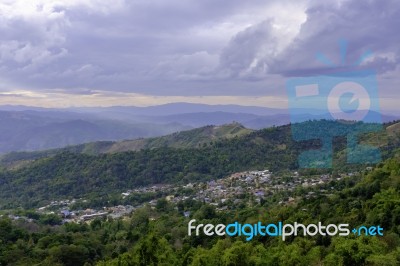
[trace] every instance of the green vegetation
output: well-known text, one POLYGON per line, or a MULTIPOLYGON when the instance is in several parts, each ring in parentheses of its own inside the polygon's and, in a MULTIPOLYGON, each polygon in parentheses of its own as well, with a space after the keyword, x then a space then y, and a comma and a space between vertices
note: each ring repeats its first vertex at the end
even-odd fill
POLYGON ((286 142, 288 142, 290 137, 288 128, 283 127, 275 129, 255 132, 244 136, 205 143, 199 148, 178 149, 167 147, 130 152, 95 155, 67 152, 62 153, 35 161, 27 166, 16 170, 6 171, 0 174, 0 201, 3 207, 16 207, 15 204, 21 204, 25 207, 35 207, 46 201, 69 197, 101 197, 138 186, 160 183, 183 183, 194 181, 214 179, 223 177, 232 172, 244 170, 253 167, 264 167, 269 166, 273 169, 287 168, 288 164, 294 163, 294 154, 290 160, 284 158, 288 156, 285 150, 279 147, 286 142))
MULTIPOLYGON (((97 218, 89 223, 63 223, 57 214, 37 214, 33 209, 54 200, 84 197, 98 206, 117 203, 116 196, 122 192, 135 187, 161 183, 180 184, 203 181, 225 177, 231 173, 253 169, 269 169, 275 172, 285 173, 282 182, 289 182, 289 170, 297 170, 297 157, 301 151, 320 148, 319 140, 299 142, 292 141, 290 126, 275 127, 252 132, 244 132, 240 126, 217 134, 214 127, 206 127, 198 132, 191 131, 162 139, 154 139, 156 147, 127 152, 97 154, 100 145, 105 152, 112 143, 107 142, 85 145, 87 153, 73 147, 55 153, 48 151, 45 157, 38 159, 30 154, 13 154, 3 158, 3 168, 0 172, 0 202, 2 213, 0 220, 0 265, 208 265, 400 265, 400 178, 399 139, 398 124, 385 125, 389 134, 371 133, 361 136, 361 142, 379 145, 386 162, 377 165, 372 172, 363 171, 367 165, 350 165, 346 163, 346 139, 336 137, 334 147, 334 168, 325 170, 309 169, 302 170, 301 174, 310 176, 329 172, 334 175, 359 169, 361 174, 330 182, 324 189, 330 193, 316 193, 311 197, 306 196, 306 189, 300 188, 291 193, 297 199, 290 204, 278 204, 278 196, 271 196, 256 204, 245 204, 219 211, 206 203, 189 199, 193 189, 185 191, 189 198, 176 204, 164 200, 163 191, 155 193, 132 194, 125 199, 140 204, 154 198, 160 198, 154 206, 147 205, 135 210, 131 216, 119 219, 97 218), (236 221, 243 223, 275 223, 279 221, 286 223, 349 223, 352 227, 378 225, 384 228, 384 237, 348 236, 289 237, 284 243, 280 238, 256 236, 252 241, 246 242, 244 237, 227 237, 187 236, 187 222, 193 218, 199 223, 226 224, 236 221), (184 216, 183 211, 190 211, 190 218, 184 216)), ((332 128, 336 122, 322 120, 302 123, 304 134, 312 135, 316 125, 322 128, 332 128)), ((337 127, 336 136, 349 131, 349 127, 337 127)), ((82 208, 88 207, 87 203, 81 201, 74 204, 82 208)), ((290 197, 290 192, 281 192, 286 197, 290 197)))
MULTIPOLYGON (((135 152, 111 153, 95 155, 65 151, 45 158, 39 159, 14 170, 5 170, 0 173, 0 207, 5 208, 14 208, 20 206, 27 208, 37 207, 46 204, 52 200, 75 197, 96 198, 103 198, 120 193, 134 187, 162 183, 186 183, 221 178, 231 173, 251 169, 269 169, 274 172, 297 168, 297 159, 300 152, 310 149, 317 149, 321 145, 319 140, 315 140, 300 142, 294 142, 291 135, 290 126, 280 126, 257 131, 238 137, 205 142, 197 148, 178 149, 169 147, 162 147, 154 149, 145 149, 135 152)), ((345 139, 340 138, 335 141, 334 170, 347 171, 365 166, 346 164, 345 139)), ((311 134, 316 124, 322 128, 332 127, 336 121, 312 121, 303 123, 303 132, 311 134)), ((393 140, 390 145, 382 144, 383 156, 389 158, 398 146, 397 141, 393 140)), ((197 139, 193 132, 188 133, 187 139, 197 139)), ((347 132, 348 128, 336 127, 347 132)))
POLYGON ((216 212, 214 207, 199 202, 185 201, 177 209, 170 203, 161 200, 154 209, 148 206, 137 210, 127 219, 110 220, 96 219, 89 224, 66 224, 59 226, 50 225, 58 222, 50 217, 39 217, 39 222, 13 221, 4 217, 0 219, 0 263, 10 265, 83 265, 248 265, 400 265, 400 203, 400 159, 396 157, 381 164, 367 175, 354 178, 346 178, 336 183, 335 190, 329 195, 321 195, 308 199, 304 197, 295 204, 283 206, 269 200, 258 206, 221 212, 216 212), (291 237, 284 242, 278 237, 257 237, 247 243, 243 237, 227 237, 187 236, 187 222, 193 218, 200 223, 229 223, 235 221, 243 223, 254 223, 260 221, 267 223, 281 221, 287 223, 300 222, 305 224, 321 222, 326 223, 348 223, 352 226, 369 225, 381 225, 384 229, 384 237, 355 236, 352 234, 346 237, 339 236, 291 237), (191 210, 191 218, 185 218, 182 214, 182 210, 191 210))
POLYGON ((49 150, 29 152, 13 152, 0 157, 0 164, 1 164, 10 168, 17 168, 21 165, 25 165, 35 159, 43 158, 55 155, 62 152, 82 153, 92 155, 97 155, 105 153, 113 153, 131 151, 138 151, 142 149, 152 149, 164 147, 181 148, 197 148, 205 146, 212 141, 244 136, 254 131, 244 127, 238 123, 229 124, 220 126, 207 126, 190 130, 177 132, 166 136, 151 138, 144 138, 133 140, 117 141, 101 141, 88 143, 79 145, 69 146, 65 148, 49 150))

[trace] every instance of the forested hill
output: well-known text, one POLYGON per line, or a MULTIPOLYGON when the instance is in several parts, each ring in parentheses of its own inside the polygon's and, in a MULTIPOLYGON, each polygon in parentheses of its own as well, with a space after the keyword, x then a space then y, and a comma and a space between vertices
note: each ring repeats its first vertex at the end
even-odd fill
POLYGON ((160 183, 184 183, 192 181, 207 180, 223 177, 230 173, 257 167, 263 168, 268 167, 272 169, 295 168, 295 154, 291 152, 290 131, 288 126, 284 127, 272 128, 251 133, 242 137, 209 142, 198 148, 192 148, 180 149, 168 147, 141 150, 136 152, 127 152, 93 155, 66 151, 44 158, 35 161, 21 168, 14 170, 7 170, 0 174, 0 205, 11 203, 28 203, 35 207, 42 200, 50 200, 69 196, 76 197, 84 197, 90 195, 98 196, 119 192, 139 186, 160 183))
MULTIPOLYGON (((400 209, 399 201, 400 195, 400 158, 394 158, 378 165, 372 172, 360 177, 345 178, 338 182, 333 182, 335 189, 332 193, 315 195, 311 197, 298 197, 296 204, 284 205, 271 201, 259 206, 236 209, 231 212, 215 212, 212 208, 203 206, 196 210, 192 207, 197 224, 228 224, 235 221, 252 224, 258 222, 275 223, 280 220, 284 224, 302 223, 307 224, 337 224, 344 223, 353 227, 378 225, 384 228, 384 236, 356 236, 355 232, 347 236, 304 236, 300 234, 296 237, 292 236, 284 242, 277 238, 265 236, 257 236, 250 241, 245 241, 244 237, 239 238, 199 236, 195 238, 186 234, 189 218, 185 219, 173 214, 176 210, 170 212, 166 215, 159 215, 159 219, 146 223, 138 223, 146 218, 155 216, 154 211, 150 208, 133 217, 131 221, 137 225, 134 229, 141 238, 130 250, 114 259, 106 259, 98 265, 104 266, 127 265, 148 265, 152 263, 166 262, 172 265, 247 265, 319 265, 334 266, 338 265, 365 266, 399 265, 400 261, 399 235, 400 209), (180 247, 175 243, 183 243, 180 247)), ((70 261, 69 256, 63 261, 70 261)))
POLYGON ((185 131, 182 131, 160 137, 148 138, 142 138, 133 140, 115 141, 100 141, 65 147, 66 148, 28 152, 15 152, 4 155, 0 157, 0 163, 4 166, 17 166, 24 162, 54 155, 63 152, 82 153, 92 155, 98 155, 104 153, 114 153, 130 151, 138 151, 142 149, 151 149, 164 147, 181 148, 195 148, 202 147, 213 141, 217 141, 223 139, 229 139, 246 135, 254 131, 254 130, 246 128, 239 123, 233 122, 234 123, 218 126, 213 126, 211 125, 185 131))
MULTIPOLYGON (((147 204, 137 209, 128 217, 121 219, 107 219, 97 218, 89 223, 65 223, 61 225, 49 226, 62 222, 56 215, 44 215, 28 210, 18 210, 20 214, 35 218, 32 223, 21 220, 13 221, 5 215, 0 220, 0 265, 97 265, 101 266, 132 265, 188 265, 192 266, 205 265, 299 265, 304 266, 309 265, 394 266, 400 263, 399 233, 400 211, 400 162, 398 157, 383 162, 371 171, 358 176, 347 177, 328 183, 329 193, 318 187, 310 191, 302 189, 291 193, 294 203, 282 204, 278 202, 282 195, 270 196, 261 204, 238 205, 223 211, 217 211, 214 206, 189 199, 176 204, 160 198, 154 208, 147 204), (196 219, 196 224, 264 223, 303 224, 349 224, 350 228, 377 226, 382 227, 384 236, 368 236, 352 233, 348 236, 337 236, 324 235, 304 236, 300 233, 296 236, 289 236, 283 241, 278 237, 256 235, 251 241, 246 241, 245 235, 232 237, 208 236, 204 234, 188 236, 188 224, 191 219, 196 219), (186 217, 181 213, 190 211, 190 217, 186 217), (309 197, 307 191, 316 193, 309 197)), ((251 197, 244 200, 251 202, 251 197)))
MULTIPOLYGON (((95 155, 67 152, 61 152, 56 155, 37 160, 21 168, 14 170, 3 170, 0 174, 0 206, 25 204, 31 207, 36 206, 48 200, 70 197, 100 196, 115 193, 120 193, 124 190, 139 186, 160 183, 182 183, 220 178, 234 172, 252 169, 269 169, 273 171, 282 171, 286 169, 297 169, 297 157, 302 151, 320 148, 320 140, 315 140, 296 142, 292 140, 290 124, 256 131, 239 137, 206 142, 201 147, 181 149, 166 147, 151 149, 145 149, 135 152, 126 152, 95 155)), ((344 151, 346 146, 344 138, 340 138, 335 141, 334 167, 345 169, 352 166, 345 163, 346 157, 344 151)), ((302 123, 303 132, 310 132, 317 127, 323 131, 334 126, 335 121, 311 121, 302 123)), ((396 138, 391 137, 375 144, 381 145, 384 156, 390 156, 399 146, 396 138)), ((383 135, 377 136, 371 135, 364 138, 368 142, 384 139, 383 135)))

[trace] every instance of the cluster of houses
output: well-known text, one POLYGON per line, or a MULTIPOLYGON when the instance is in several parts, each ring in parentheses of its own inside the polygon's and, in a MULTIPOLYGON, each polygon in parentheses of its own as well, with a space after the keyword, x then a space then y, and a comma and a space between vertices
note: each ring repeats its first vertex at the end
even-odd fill
POLYGON ((74 222, 79 223, 92 220, 96 218, 103 217, 119 218, 125 216, 129 215, 133 212, 135 208, 130 205, 123 206, 125 205, 121 205, 110 207, 103 207, 103 209, 97 210, 88 208, 84 210, 77 210, 71 211, 66 205, 62 205, 58 211, 50 211, 45 209, 47 208, 42 207, 37 210, 39 213, 48 214, 59 214, 62 219, 64 223, 67 222, 74 222))
MULTIPOLYGON (((70 199, 72 200, 66 199, 67 200, 63 200, 57 201, 57 200, 49 202, 51 203, 47 205, 39 208, 38 209, 39 212, 44 212, 46 210, 55 208, 60 207, 69 206, 77 202, 77 200, 75 199, 70 199)), ((83 201, 85 201, 84 199, 83 201)))
POLYGON ((159 184, 155 185, 147 187, 141 187, 133 189, 128 190, 125 192, 121 193, 122 198, 125 198, 129 196, 134 193, 150 193, 163 192, 172 188, 173 188, 173 186, 168 184, 159 184))
POLYGON ((129 215, 133 212, 135 208, 130 205, 123 206, 122 204, 117 206, 109 207, 105 207, 101 210, 88 209, 75 211, 63 210, 60 212, 63 218, 64 218, 64 222, 81 222, 91 220, 100 217, 105 217, 118 218, 129 215))
POLYGON ((196 194, 193 198, 197 200, 217 206, 217 210, 224 210, 235 205, 245 203, 258 203, 270 196, 276 193, 286 194, 278 204, 293 204, 296 200, 293 196, 296 189, 303 188, 302 197, 309 199, 320 194, 327 194, 334 188, 329 186, 330 181, 339 181, 343 178, 356 175, 358 173, 344 173, 337 176, 333 176, 329 174, 323 174, 316 176, 308 177, 302 176, 296 171, 285 177, 279 175, 275 175, 267 169, 260 171, 249 171, 236 173, 226 178, 212 181, 195 185, 188 184, 196 187, 196 194))
MULTIPOLYGON (((219 210, 223 210, 229 207, 245 202, 250 202, 259 203, 268 196, 272 195, 277 192, 292 192, 299 187, 312 189, 318 187, 319 192, 326 193, 325 189, 319 187, 333 180, 340 180, 340 177, 334 178, 330 175, 326 174, 311 178, 307 178, 300 176, 298 172, 293 172, 289 178, 284 178, 274 174, 268 170, 261 171, 251 171, 236 173, 226 178, 212 181, 205 183, 197 184, 196 194, 193 198, 197 200, 217 206, 219 210)), ((295 201, 294 197, 288 197, 279 203, 284 204, 291 203, 295 201)), ((311 197, 315 195, 315 192, 309 191, 305 197, 311 197)))
MULTIPOLYGON (((39 208, 36 211, 41 214, 58 214, 63 220, 63 222, 76 222, 78 223, 92 220, 99 217, 106 217, 119 218, 130 214, 136 209, 132 206, 128 205, 125 206, 121 205, 110 207, 104 207, 100 210, 91 209, 79 210, 71 210, 71 205, 79 201, 84 202, 88 201, 84 199, 73 199, 69 200, 52 201, 50 204, 39 208)), ((13 217, 15 221, 17 219, 13 217)))
MULTIPOLYGON (((309 177, 300 176, 298 172, 294 172, 289 176, 284 177, 274 174, 268 170, 250 171, 235 173, 225 178, 206 182, 192 183, 180 186, 175 186, 162 184, 132 189, 122 193, 120 198, 124 199, 135 193, 154 193, 154 197, 147 204, 153 207, 156 206, 161 194, 163 198, 169 202, 176 204, 182 201, 189 199, 197 200, 214 206, 221 211, 242 204, 258 204, 267 197, 279 192, 283 192, 289 195, 281 200, 278 204, 291 204, 297 200, 291 196, 292 192, 298 188, 306 189, 304 196, 306 198, 314 197, 317 193, 328 193, 325 185, 334 180, 339 180, 344 177, 354 175, 354 173, 343 174, 339 177, 334 177, 328 174, 324 174, 319 176, 309 177), (192 191, 188 196, 188 193, 181 194, 182 189, 192 191)), ((99 210, 90 209, 82 210, 70 211, 70 205, 78 201, 72 198, 72 200, 52 201, 49 205, 39 208, 37 212, 46 213, 52 213, 48 210, 57 208, 60 216, 64 219, 64 222, 84 222, 92 220, 99 217, 107 217, 118 218, 129 215, 137 209, 143 206, 143 202, 136 206, 126 205, 121 205, 110 207, 104 207, 99 210)), ((189 217, 190 213, 186 212, 182 214, 189 217)), ((78 199, 82 202, 87 200, 78 199)))

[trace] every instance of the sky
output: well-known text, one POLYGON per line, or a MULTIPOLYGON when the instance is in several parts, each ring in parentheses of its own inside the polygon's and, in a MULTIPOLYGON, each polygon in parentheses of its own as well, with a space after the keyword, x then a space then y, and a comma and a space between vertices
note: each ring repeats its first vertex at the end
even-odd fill
POLYGON ((0 105, 23 105, 47 107, 94 106, 112 106, 121 105, 146 106, 177 102, 216 104, 234 104, 283 108, 288 106, 286 87, 288 80, 299 77, 311 77, 335 72, 370 69, 376 71, 381 108, 385 110, 398 109, 400 70, 399 64, 400 36, 398 28, 400 24, 400 3, 396 0, 329 0, 325 1, 309 0, 255 0, 251 1, 193 0, 70 0, 66 1, 34 0, 0 0, 0 105), (344 59, 340 52, 340 42, 347 42, 347 53, 344 59), (332 64, 326 62, 316 57, 322 53, 332 64), (371 55, 358 65, 358 60, 364 54, 371 55))

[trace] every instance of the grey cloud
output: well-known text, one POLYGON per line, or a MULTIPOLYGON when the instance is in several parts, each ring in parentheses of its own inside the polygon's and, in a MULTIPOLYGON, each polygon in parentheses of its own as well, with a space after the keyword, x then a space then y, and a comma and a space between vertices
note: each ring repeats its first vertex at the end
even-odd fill
POLYGON ((67 22, 64 18, 63 14, 57 13, 52 13, 50 17, 45 19, 38 19, 26 17, 20 15, 16 15, 12 17, 2 16, 0 30, 0 62, 6 66, 10 64, 10 70, 18 69, 30 66, 30 67, 43 64, 50 62, 52 57, 59 57, 65 55, 66 50, 61 47, 65 40, 60 29, 65 26, 67 22))
POLYGON ((164 61, 158 63, 156 67, 147 73, 148 77, 152 78, 156 77, 161 79, 180 80, 201 80, 208 79, 213 72, 218 62, 218 56, 214 54, 210 54, 206 51, 202 51, 187 55, 174 56, 164 61))
POLYGON ((322 74, 342 67, 338 41, 343 38, 348 42, 347 56, 345 65, 349 66, 354 65, 365 52, 372 51, 374 55, 372 59, 361 66, 375 69, 380 73, 395 69, 399 62, 398 55, 400 51, 398 44, 400 40, 397 25, 400 25, 400 7, 396 1, 380 1, 376 0, 368 1, 362 1, 350 0, 341 2, 339 5, 322 5, 318 4, 312 7, 307 10, 307 21, 302 25, 300 33, 288 49, 276 58, 271 71, 277 73, 289 76, 296 76, 322 74), (330 68, 315 59, 318 52, 322 53, 334 63, 339 66, 330 68), (395 53, 395 58, 390 60, 384 56, 388 53, 395 53))
MULTIPOLYGON (((37 88, 62 88, 88 87, 109 90, 131 91, 154 94, 164 94, 166 89, 173 94, 193 94, 199 92, 189 89, 195 86, 190 82, 186 84, 172 84, 167 88, 165 79, 180 82, 187 82, 191 80, 205 80, 215 67, 220 44, 216 44, 212 38, 204 38, 196 34, 196 30, 211 26, 238 12, 243 12, 263 3, 263 1, 255 1, 250 4, 239 1, 175 1, 127 1, 122 3, 123 7, 109 12, 100 12, 88 9, 83 5, 62 5, 53 7, 49 10, 40 10, 42 17, 33 16, 28 18, 11 18, 8 22, 15 33, 8 36, 4 35, 0 38, 6 47, 0 47, 4 67, 1 74, 16 80, 22 85, 37 88), (51 21, 46 20, 46 16, 55 16, 51 21)), ((203 93, 207 93, 206 89, 200 85, 203 89, 203 93)), ((9 27, 5 32, 10 32, 9 27)))
POLYGON ((267 78, 271 74, 277 74, 285 76, 305 76, 331 73, 337 71, 347 71, 354 68, 363 69, 375 69, 379 74, 394 70, 399 64, 400 54, 398 27, 400 23, 400 7, 395 0, 382 1, 376 0, 362 2, 354 0, 346 1, 315 1, 306 11, 307 19, 296 37, 287 48, 278 53, 277 40, 271 29, 271 21, 266 21, 250 27, 237 34, 222 52, 220 68, 230 78, 257 79, 267 78), (339 44, 339 40, 345 40, 347 44, 347 56, 342 64, 339 44), (361 56, 370 50, 374 55, 359 66, 354 66, 361 56), (326 65, 317 59, 317 53, 323 53, 335 66, 326 65))
POLYGON ((268 58, 274 56, 276 48, 276 42, 273 35, 271 34, 272 28, 271 21, 267 20, 253 26, 251 26, 240 32, 232 39, 228 45, 222 52, 220 58, 220 64, 219 68, 224 71, 227 78, 235 78, 239 77, 244 78, 249 78, 256 77, 258 73, 264 76, 269 67, 267 62, 268 58))
MULTIPOLYGON (((163 0, 145 1, 98 1, 86 0, 76 4, 59 4, 48 9, 44 6, 38 8, 37 14, 26 17, 17 15, 0 17, 0 76, 16 82, 18 86, 33 89, 63 89, 78 94, 98 89, 109 91, 125 91, 158 95, 257 95, 283 95, 284 77, 310 75, 337 70, 328 67, 315 60, 315 53, 322 52, 335 62, 341 61, 337 41, 343 37, 349 41, 347 62, 355 62, 364 51, 371 50, 376 54, 362 66, 377 69, 381 74, 394 69, 399 63, 399 37, 396 28, 400 23, 399 8, 395 1, 380 1, 376 0, 365 2, 350 0, 335 4, 331 1, 323 5, 318 1, 307 9, 307 19, 297 36, 289 46, 282 51, 280 39, 274 26, 273 14, 268 14, 268 4, 264 1, 227 1, 217 0, 191 1, 172 0, 167 2, 163 0), (232 23, 236 32, 228 33, 222 30, 213 36, 214 26, 232 23), (245 16, 251 17, 253 13, 259 15, 258 19, 250 22, 241 18, 245 16)), ((270 3, 282 3, 282 1, 271 1, 270 3)), ((283 1, 289 5, 295 2, 283 1)))

